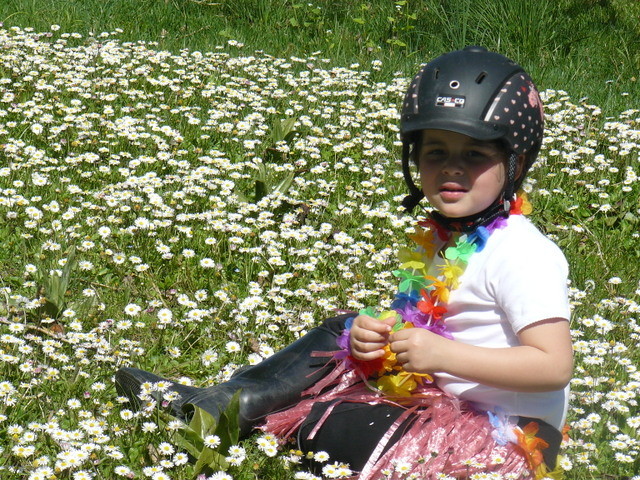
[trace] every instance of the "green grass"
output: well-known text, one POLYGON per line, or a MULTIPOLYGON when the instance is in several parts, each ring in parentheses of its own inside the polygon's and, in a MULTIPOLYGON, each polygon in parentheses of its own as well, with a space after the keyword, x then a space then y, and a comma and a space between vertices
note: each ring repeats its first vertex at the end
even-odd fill
POLYGON ((541 87, 567 90, 576 98, 586 97, 603 108, 622 110, 626 102, 619 95, 625 91, 635 97, 640 93, 636 80, 640 66, 640 13, 634 0, 484 1, 411 1, 401 0, 380 2, 342 1, 306 2, 295 0, 276 2, 253 0, 194 1, 190 0, 5 0, 0 6, 0 20, 7 25, 18 25, 44 31, 52 24, 62 25, 63 30, 88 35, 121 28, 125 40, 158 42, 158 48, 176 52, 183 48, 206 51, 233 39, 244 43, 249 51, 260 50, 275 56, 307 56, 314 51, 340 65, 377 60, 383 60, 382 78, 387 78, 394 70, 410 76, 418 65, 441 53, 470 44, 485 45, 517 60, 531 73, 541 87))
MULTIPOLYGON (((416 64, 447 49, 475 42, 499 48, 525 65, 546 91, 547 141, 531 178, 534 221, 564 249, 571 266, 572 329, 576 343, 576 372, 569 420, 571 440, 565 445, 569 480, 631 478, 640 469, 637 401, 640 280, 639 116, 636 85, 638 29, 630 2, 536 2, 535 12, 527 2, 422 2, 416 12, 403 2, 326 2, 321 8, 307 3, 222 2, 210 5, 179 1, 6 1, 0 4, 0 189, 0 294, 0 476, 11 478, 49 478, 74 479, 82 472, 100 479, 118 478, 119 466, 142 478, 147 467, 162 467, 172 479, 192 479, 194 467, 159 451, 162 442, 184 449, 156 414, 125 414, 111 382, 116 367, 130 364, 206 386, 224 380, 237 366, 256 361, 285 345, 337 309, 387 304, 395 291, 396 249, 405 243, 404 231, 415 221, 397 209, 405 189, 398 175, 397 106, 416 64), (64 459, 66 448, 78 464, 64 459), (31 33, 9 27, 34 27, 31 33)), ((292 478, 300 468, 286 446, 271 458, 253 438, 244 444, 248 458, 228 471, 235 479, 292 478)))

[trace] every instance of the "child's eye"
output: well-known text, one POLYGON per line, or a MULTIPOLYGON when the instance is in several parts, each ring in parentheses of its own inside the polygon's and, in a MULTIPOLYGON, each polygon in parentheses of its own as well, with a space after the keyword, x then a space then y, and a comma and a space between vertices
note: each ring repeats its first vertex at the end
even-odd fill
POLYGON ((432 159, 444 155, 445 153, 444 149, 438 148, 432 148, 422 152, 422 158, 428 159, 432 159))
POLYGON ((466 153, 466 157, 470 160, 476 162, 480 162, 489 159, 489 155, 485 152, 480 151, 476 150, 471 150, 466 153))

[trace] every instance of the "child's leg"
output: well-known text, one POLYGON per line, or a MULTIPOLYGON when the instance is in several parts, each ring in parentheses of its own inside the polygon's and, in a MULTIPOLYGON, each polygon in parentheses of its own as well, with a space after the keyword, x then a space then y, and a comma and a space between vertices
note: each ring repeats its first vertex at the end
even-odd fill
MULTIPOLYGON (((330 406, 334 402, 316 403, 308 417, 298 431, 298 446, 304 453, 325 451, 329 454, 330 462, 339 462, 348 463, 352 470, 361 471, 381 439, 405 409, 387 404, 374 404, 345 402, 335 405, 329 416, 325 420, 312 439, 307 438, 330 406)), ((396 430, 389 440, 382 454, 397 441, 412 422, 414 418, 409 418, 396 430)))
MULTIPOLYGON (((352 403, 346 402, 335 405, 312 439, 308 438, 322 417, 334 402, 316 403, 300 428, 297 436, 299 449, 306 453, 324 451, 329 454, 330 461, 348 463, 352 470, 361 471, 378 444, 389 429, 405 410, 401 407, 384 404, 352 403)), ((538 419, 520 417, 518 424, 521 428, 533 420, 540 427, 537 436, 548 443, 549 447, 542 450, 544 461, 550 471, 554 470, 562 438, 562 434, 552 426, 538 419)), ((411 426, 416 417, 412 416, 405 420, 389 439, 380 456, 401 439, 404 434, 411 426)), ((311 464, 312 468, 318 464, 311 464)))
MULTIPOLYGON (((183 411, 187 419, 197 405, 217 419, 235 393, 240 389, 240 416, 239 421, 242 436, 247 436, 255 426, 261 422, 267 414, 291 406, 301 399, 301 393, 326 375, 332 368, 328 363, 332 356, 312 357, 312 352, 331 352, 339 350, 335 340, 343 332, 345 321, 354 314, 347 314, 328 319, 292 344, 256 365, 241 370, 227 382, 208 388, 187 387, 173 384, 168 390, 180 393, 180 398, 172 403, 171 407, 174 413, 179 415, 183 411)), ((137 406, 140 402, 138 397, 143 383, 171 382, 146 371, 130 368, 122 368, 116 374, 116 385, 120 393, 128 397, 133 405, 137 406)))

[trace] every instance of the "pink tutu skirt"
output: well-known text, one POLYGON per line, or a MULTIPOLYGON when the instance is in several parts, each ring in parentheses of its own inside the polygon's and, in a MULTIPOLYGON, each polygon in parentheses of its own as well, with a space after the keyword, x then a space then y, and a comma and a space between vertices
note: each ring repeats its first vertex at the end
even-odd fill
POLYGON ((285 441, 295 434, 308 416, 316 402, 333 402, 308 436, 313 437, 330 414, 333 407, 342 402, 354 402, 372 404, 384 403, 401 407, 404 411, 380 439, 361 472, 353 477, 359 480, 407 478, 411 474, 423 480, 441 478, 437 474, 445 474, 451 478, 464 479, 475 473, 500 473, 505 479, 534 479, 525 452, 515 443, 496 442, 494 430, 486 413, 473 410, 470 405, 449 396, 435 386, 428 386, 410 397, 391 397, 383 395, 361 379, 354 370, 346 370, 341 362, 332 373, 304 393, 305 398, 292 407, 268 416, 262 430, 275 435, 285 441), (398 441, 389 446, 389 441, 393 435, 403 424, 406 429, 398 441), (412 417, 412 422, 404 423, 412 417))

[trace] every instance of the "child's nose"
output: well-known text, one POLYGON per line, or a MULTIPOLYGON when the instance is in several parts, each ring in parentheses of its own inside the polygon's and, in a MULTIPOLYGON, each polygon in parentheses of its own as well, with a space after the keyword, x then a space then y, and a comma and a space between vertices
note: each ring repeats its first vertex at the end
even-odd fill
POLYGON ((458 155, 454 155, 447 158, 446 162, 442 165, 442 172, 448 175, 461 175, 463 172, 463 165, 462 160, 458 155))

